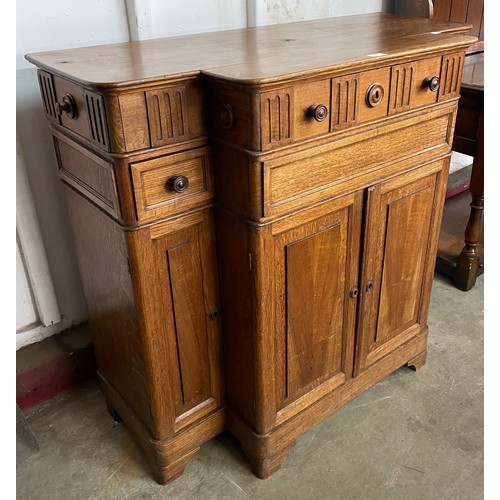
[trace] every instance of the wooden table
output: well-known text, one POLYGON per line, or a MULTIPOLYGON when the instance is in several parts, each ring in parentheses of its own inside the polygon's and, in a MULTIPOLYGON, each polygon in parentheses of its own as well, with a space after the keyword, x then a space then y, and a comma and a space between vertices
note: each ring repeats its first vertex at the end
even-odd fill
POLYGON ((470 195, 466 192, 448 199, 445 205, 439 243, 436 270, 452 279, 457 288, 467 291, 474 287, 477 278, 484 270, 483 229, 484 186, 484 145, 483 132, 484 88, 484 53, 470 54, 465 59, 461 91, 452 150, 474 156, 470 184, 470 195), (467 207, 471 195, 470 214, 467 207), (467 222, 467 212, 469 217, 467 222))

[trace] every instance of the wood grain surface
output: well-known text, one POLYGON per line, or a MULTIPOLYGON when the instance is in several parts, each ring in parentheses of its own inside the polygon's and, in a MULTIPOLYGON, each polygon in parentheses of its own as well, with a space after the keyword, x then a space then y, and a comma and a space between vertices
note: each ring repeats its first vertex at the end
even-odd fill
POLYGON ((27 59, 40 67, 93 88, 108 89, 142 85, 163 80, 196 75, 201 71, 216 77, 250 83, 272 82, 287 75, 317 74, 321 69, 350 67, 392 60, 396 57, 421 55, 450 44, 470 44, 474 39, 470 37, 457 37, 454 32, 466 32, 470 25, 398 17, 383 13, 368 14, 211 33, 55 51, 26 55, 27 59), (164 55, 175 54, 175 58, 164 55))

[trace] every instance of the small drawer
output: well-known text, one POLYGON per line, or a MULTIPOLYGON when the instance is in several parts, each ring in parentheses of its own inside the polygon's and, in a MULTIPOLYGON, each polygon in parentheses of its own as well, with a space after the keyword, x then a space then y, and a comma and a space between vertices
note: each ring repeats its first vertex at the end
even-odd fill
POLYGON ((309 138, 326 134, 329 132, 330 120, 330 104, 331 82, 330 78, 316 82, 294 86, 294 115, 293 119, 294 125, 294 140, 298 141, 309 138))
POLYGON ((330 127, 330 109, 331 79, 326 79, 318 81, 300 84, 287 88, 260 93, 260 114, 261 146, 264 151, 283 146, 289 143, 328 134, 330 127))
POLYGON ((131 164, 131 170, 138 222, 150 221, 178 213, 187 209, 201 205, 213 197, 213 175, 210 156, 210 148, 206 147, 131 164))
POLYGON ((434 58, 418 60, 403 64, 393 66, 391 72, 391 88, 389 102, 389 115, 432 104, 437 102, 441 81, 440 77, 441 73, 441 57, 434 57, 434 58))
POLYGON ((364 72, 359 75, 359 87, 360 91, 358 97, 358 108, 357 123, 363 123, 377 119, 386 117, 388 113, 388 108, 390 88, 391 67, 385 67, 364 72))
POLYGON ((38 78, 45 112, 49 120, 60 125, 89 140, 104 151, 110 151, 109 137, 106 112, 103 96, 85 89, 74 83, 41 70, 38 70, 38 78))

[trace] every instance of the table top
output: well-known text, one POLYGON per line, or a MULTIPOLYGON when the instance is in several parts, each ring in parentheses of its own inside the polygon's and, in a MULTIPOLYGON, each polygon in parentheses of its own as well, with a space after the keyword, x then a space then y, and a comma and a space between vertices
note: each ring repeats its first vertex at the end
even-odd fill
POLYGON ((285 75, 296 77, 306 76, 320 69, 327 71, 373 64, 399 57, 410 57, 415 54, 423 55, 443 48, 468 46, 477 39, 460 33, 467 31, 468 25, 435 21, 424 18, 409 18, 382 13, 374 13, 226 31, 53 51, 26 55, 26 59, 39 67, 93 88, 106 89, 119 88, 168 79, 184 78, 204 72, 219 78, 250 84, 261 84, 279 80, 285 75))

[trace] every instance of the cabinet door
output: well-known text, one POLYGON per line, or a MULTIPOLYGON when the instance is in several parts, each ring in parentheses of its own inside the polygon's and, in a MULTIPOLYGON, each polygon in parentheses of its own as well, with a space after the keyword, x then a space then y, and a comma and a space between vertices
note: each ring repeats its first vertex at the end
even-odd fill
POLYGON ((361 298, 359 324, 360 329, 357 362, 357 371, 369 366, 422 331, 426 326, 430 287, 435 261, 437 233, 442 210, 445 177, 442 173, 443 168, 447 168, 447 160, 442 160, 399 176, 368 189, 366 205, 366 216, 362 279, 360 285, 361 298))
MULTIPOLYGON (((350 296, 350 291, 357 286, 362 203, 361 193, 335 200, 323 206, 322 212, 312 209, 300 215, 288 217, 284 231, 274 235, 276 317, 276 361, 277 402, 279 411, 277 423, 288 418, 305 405, 310 404, 326 394, 352 376, 352 365, 357 295, 350 296)), ((279 227, 275 224, 273 232, 279 227)))
POLYGON ((152 411, 156 414, 159 427, 159 438, 165 438, 220 407, 222 403, 220 344, 220 326, 217 312, 218 302, 215 252, 211 209, 194 213, 141 230, 143 240, 136 254, 139 280, 142 284, 141 295, 144 315, 145 341, 149 348, 150 364, 154 380, 152 387, 152 411))

